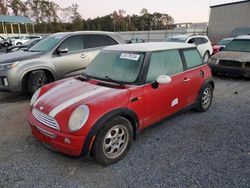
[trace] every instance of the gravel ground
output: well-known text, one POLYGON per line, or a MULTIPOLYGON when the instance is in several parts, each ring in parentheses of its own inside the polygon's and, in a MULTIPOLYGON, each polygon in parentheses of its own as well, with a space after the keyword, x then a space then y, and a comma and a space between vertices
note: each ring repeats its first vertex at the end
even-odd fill
POLYGON ((26 112, 29 106, 27 97, 16 94, 0 93, 0 187, 98 187, 224 187, 250 187, 250 80, 222 78, 215 77, 216 86, 213 103, 209 111, 205 113, 187 112, 144 130, 133 144, 127 156, 117 164, 107 167, 103 167, 95 163, 90 159, 73 158, 48 150, 32 137, 27 121, 26 112))

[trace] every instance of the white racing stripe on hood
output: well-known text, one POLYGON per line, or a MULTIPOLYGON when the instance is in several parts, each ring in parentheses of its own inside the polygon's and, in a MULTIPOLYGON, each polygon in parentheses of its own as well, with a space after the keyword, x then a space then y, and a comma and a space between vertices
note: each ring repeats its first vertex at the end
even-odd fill
POLYGON ((53 118, 60 112, 70 106, 82 100, 94 95, 105 91, 110 89, 111 88, 100 87, 102 88, 98 88, 83 94, 73 98, 67 101, 66 101, 53 109, 49 114, 49 116, 53 117, 53 118))
POLYGON ((54 87, 54 88, 51 89, 43 95, 37 99, 38 100, 34 103, 34 107, 36 107, 36 106, 39 102, 40 101, 45 98, 48 96, 46 95, 50 95, 50 93, 58 90, 64 87, 70 83, 74 81, 72 80, 70 80, 65 82, 61 84, 59 84, 59 85, 54 87))

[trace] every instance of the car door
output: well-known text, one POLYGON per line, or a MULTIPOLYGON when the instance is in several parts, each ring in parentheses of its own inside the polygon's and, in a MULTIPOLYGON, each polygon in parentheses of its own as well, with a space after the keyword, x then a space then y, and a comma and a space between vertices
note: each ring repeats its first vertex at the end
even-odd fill
POLYGON ((202 44, 203 41, 201 37, 197 37, 193 39, 195 40, 194 41, 197 48, 202 57, 203 57, 206 51, 207 51, 206 46, 206 44, 205 46, 203 42, 202 44))
POLYGON ((201 87, 204 82, 206 77, 205 75, 207 71, 206 70, 206 65, 203 61, 199 53, 196 48, 193 48, 189 49, 185 49, 181 50, 181 54, 185 63, 185 69, 186 69, 183 75, 185 78, 186 85, 188 86, 188 92, 187 105, 190 105, 195 103, 199 92, 201 87))
POLYGON ((76 36, 71 36, 67 38, 60 44, 56 50, 55 50, 53 59, 55 66, 56 69, 56 73, 59 79, 60 78, 67 77, 75 75, 80 74, 89 62, 88 57, 84 52, 83 45, 83 36, 81 35, 74 35, 76 36))
POLYGON ((145 103, 144 112, 144 125, 147 126, 160 120, 167 116, 172 114, 186 107, 187 103, 188 91, 188 87, 185 81, 185 77, 183 74, 183 63, 178 50, 167 50, 169 51, 154 52, 151 56, 149 67, 146 80, 147 84, 144 87, 144 105, 145 103), (157 88, 153 88, 151 83, 154 82, 159 75, 166 75, 171 76, 172 81, 168 84, 159 84, 157 88))
POLYGON ((91 62, 96 56, 100 51, 100 50, 106 46, 118 44, 118 42, 114 40, 114 39, 107 35, 97 34, 85 34, 84 36, 83 34, 84 48, 84 55, 88 57, 89 62, 91 62))

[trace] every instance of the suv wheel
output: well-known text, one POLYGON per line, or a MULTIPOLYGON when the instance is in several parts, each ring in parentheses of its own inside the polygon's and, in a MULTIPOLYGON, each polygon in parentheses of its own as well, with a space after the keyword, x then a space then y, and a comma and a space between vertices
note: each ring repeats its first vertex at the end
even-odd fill
POLYGON ((21 45, 23 44, 19 42, 15 45, 21 45))
POLYGON ((117 162, 123 158, 124 158, 128 151, 132 142, 133 138, 133 129, 131 123, 126 119, 122 117, 119 116, 112 119, 103 125, 103 127, 99 133, 98 133, 94 144, 92 153, 95 161, 100 164, 103 165, 109 165, 117 162))
POLYGON ((45 71, 41 70, 37 70, 39 71, 34 71, 29 75, 28 80, 28 93, 31 95, 33 95, 36 90, 44 85, 48 84, 49 83, 49 79, 45 71))
POLYGON ((195 108, 196 111, 200 112, 204 112, 208 110, 211 105, 213 96, 213 86, 212 88, 211 84, 208 84, 204 85, 199 96, 197 106, 195 108))
POLYGON ((203 61, 206 63, 207 63, 209 59, 209 55, 210 56, 208 51, 206 52, 205 53, 203 57, 203 61))

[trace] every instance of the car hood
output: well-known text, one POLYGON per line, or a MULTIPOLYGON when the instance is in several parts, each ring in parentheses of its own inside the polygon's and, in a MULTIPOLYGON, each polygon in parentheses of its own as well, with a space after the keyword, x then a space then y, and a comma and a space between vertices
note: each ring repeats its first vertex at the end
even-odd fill
POLYGON ((213 56, 213 57, 217 59, 232 60, 245 62, 246 61, 250 61, 250 53, 248 52, 243 52, 227 51, 222 51, 218 53, 213 56))
POLYGON ((24 60, 38 58, 45 53, 43 52, 37 52, 21 51, 15 51, 17 52, 12 52, 11 55, 9 53, 5 54, 1 54, 0 57, 0 64, 9 63, 18 61, 22 61, 24 60))
MULTIPOLYGON (((110 100, 114 100, 114 96, 125 94, 128 93, 128 89, 121 89, 106 87, 101 86, 87 82, 74 79, 67 79, 49 90, 43 95, 38 98, 34 105, 34 107, 53 117, 54 117, 61 112, 68 108, 74 109, 80 105, 90 103, 98 99, 99 102, 102 101, 106 103, 110 100)), ((99 105, 101 104, 96 104, 99 105)))

